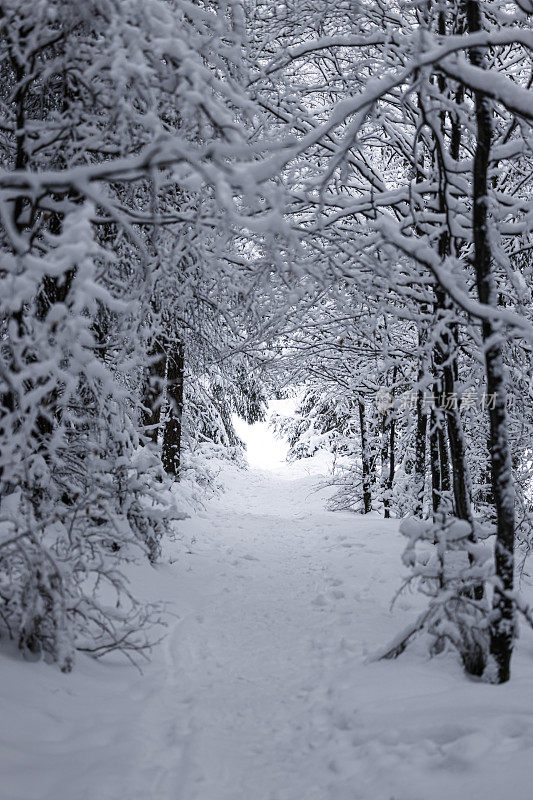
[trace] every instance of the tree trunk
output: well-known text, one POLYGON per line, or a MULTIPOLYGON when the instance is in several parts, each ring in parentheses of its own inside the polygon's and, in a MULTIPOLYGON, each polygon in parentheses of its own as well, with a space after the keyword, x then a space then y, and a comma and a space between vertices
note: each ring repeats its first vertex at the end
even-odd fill
POLYGON ((437 360, 439 348, 437 345, 434 354, 436 362, 435 367, 435 381, 433 385, 433 405, 431 413, 430 445, 432 480, 432 506, 434 515, 445 510, 449 504, 451 483, 448 450, 445 432, 445 421, 443 403, 443 394, 442 385, 439 374, 440 370, 440 365, 437 360))
MULTIPOLYGON (((455 513, 458 518, 466 520, 471 524, 472 540, 474 539, 473 518, 471 504, 471 493, 463 428, 455 392, 455 385, 458 374, 458 366, 456 354, 456 338, 450 324, 445 325, 439 344, 441 369, 443 388, 443 403, 446 413, 446 422, 451 462, 455 513)), ((450 157, 455 161, 459 160, 462 135, 462 128, 457 114, 450 113, 450 157)), ((443 260, 451 256, 453 246, 456 252, 459 244, 452 236, 450 230, 445 229, 439 237, 439 254, 443 260)), ((449 215, 445 190, 445 178, 442 161, 438 160, 442 178, 439 182, 439 209, 441 213, 449 215)), ((435 292, 438 310, 444 313, 452 309, 451 301, 442 288, 437 285, 435 292)), ((439 14, 438 26, 440 36, 447 36, 448 29, 445 12, 443 8, 439 14)), ((460 85, 455 91, 455 103, 460 106, 464 98, 464 89, 460 85)), ((441 73, 438 78, 440 91, 445 95, 446 91, 446 78, 441 73)), ((441 112, 441 133, 444 138, 446 132, 446 110, 441 112)), ((460 32, 464 27, 457 18, 454 23, 455 33, 460 32)))
POLYGON ((384 514, 385 518, 390 518, 390 497, 388 491, 388 487, 391 467, 390 458, 390 431, 392 420, 389 422, 389 414, 385 411, 382 417, 381 461, 381 490, 384 509, 384 514))
MULTIPOLYGON (((428 417, 425 406, 424 399, 425 386, 424 379, 426 375, 424 361, 422 361, 419 368, 417 382, 418 386, 416 400, 416 415, 415 452, 415 498, 413 508, 413 512, 414 516, 422 517, 423 513, 426 470, 427 430, 428 417)), ((425 342, 425 333, 419 332, 419 347, 421 350, 425 342)))
MULTIPOLYGON (((382 420, 382 436, 381 459, 382 468, 381 479, 381 485, 385 518, 390 518, 390 512, 392 489, 394 479, 395 467, 395 416, 394 407, 384 410, 382 420)), ((393 399, 397 372, 397 367, 394 367, 392 375, 392 388, 391 393, 393 399)))
POLYGON ((366 514, 372 510, 372 493, 371 489, 372 479, 372 471, 371 456, 368 444, 368 436, 365 412, 365 407, 361 400, 358 400, 359 419, 360 423, 361 445, 362 470, 363 506, 363 513, 366 514))
POLYGON ((167 382, 166 386, 167 402, 167 416, 163 432, 162 459, 163 467, 167 473, 177 477, 179 473, 181 458, 181 448, 182 426, 184 387, 184 349, 181 343, 177 342, 172 347, 167 359, 167 382))
MULTIPOLYGON (((442 321, 442 315, 452 308, 442 289, 438 288, 436 292, 436 310, 437 318, 441 317, 442 333, 435 347, 435 364, 439 379, 436 388, 437 413, 441 423, 439 430, 439 448, 441 456, 441 490, 443 494, 450 491, 450 464, 451 466, 451 483, 453 487, 453 508, 456 516, 473 524, 464 434, 455 389, 455 369, 456 371, 455 341, 446 323, 442 321)), ((450 254, 448 238, 445 234, 440 243, 442 258, 450 254)))
POLYGON ((385 518, 390 518, 391 496, 395 470, 395 418, 393 413, 383 415, 382 442, 382 450, 381 454, 382 464, 382 475, 381 479, 384 511, 385 518))
MULTIPOLYGON (((443 406, 445 410, 453 486, 454 512, 457 517, 468 522, 470 526, 470 541, 476 541, 472 508, 471 486, 469 476, 464 432, 460 414, 460 405, 455 390, 458 373, 457 346, 456 331, 454 324, 444 319, 442 334, 436 348, 439 355, 443 393, 443 406)), ((440 122, 441 134, 444 142, 446 135, 446 119, 449 113, 450 123, 450 138, 449 155, 455 161, 459 161, 462 136, 462 128, 458 115, 443 109, 440 113, 440 122)), ((450 228, 445 228, 439 238, 439 255, 444 260, 459 250, 459 242, 453 237, 450 228)), ((445 189, 447 182, 443 161, 439 157, 438 162, 440 175, 439 188, 439 210, 448 220, 451 216, 445 189)), ((453 305, 449 297, 441 287, 437 286, 435 291, 438 313, 445 314, 453 309, 453 305)), ((443 7, 439 14, 438 26, 440 36, 446 36, 448 32, 447 18, 443 7)), ((439 88, 443 96, 451 96, 445 77, 441 72, 438 76, 439 88)), ((452 23, 452 33, 464 33, 464 21, 456 18, 452 23)), ((456 106, 460 106, 464 99, 464 87, 460 86, 454 90, 456 106)), ((473 594, 474 599, 482 599, 485 590, 482 583, 474 587, 473 594)), ((469 560, 472 565, 475 557, 469 553, 469 560)))
POLYGON ((471 504, 470 485, 466 453, 465 438, 458 408, 455 404, 454 382, 452 368, 448 365, 444 370, 445 395, 448 401, 452 403, 451 407, 446 409, 446 416, 452 471, 455 513, 458 518, 468 521, 473 526, 473 517, 471 504))
POLYGON ((438 434, 441 484, 441 507, 449 508, 451 501, 451 490, 450 463, 447 440, 446 436, 445 421, 441 403, 439 403, 437 414, 438 416, 437 428, 438 434))
POLYGON ((433 408, 430 414, 430 428, 429 435, 430 457, 430 463, 432 487, 432 509, 434 518, 438 514, 440 505, 441 495, 441 464, 438 429, 435 411, 433 408))
MULTIPOLYGON (((504 683, 510 678, 510 664, 515 634, 515 607, 511 596, 514 586, 514 554, 515 532, 514 491, 507 424, 506 393, 502 347, 498 330, 491 320, 483 319, 482 324, 482 336, 485 347, 485 367, 490 430, 489 448, 491 459, 492 491, 496 508, 497 530, 495 549, 495 571, 497 580, 494 590, 489 662, 485 674, 487 680, 494 683, 504 683)), ((481 303, 490 306, 497 306, 497 295, 492 269, 492 255, 488 232, 488 175, 492 134, 492 113, 489 100, 482 91, 475 91, 474 96, 477 139, 473 166, 473 225, 474 259, 478 297, 481 303)), ((466 0, 465 5, 468 30, 472 34, 482 29, 481 11, 478 0, 466 0)), ((485 60, 481 50, 471 49, 470 58, 474 66, 485 70, 485 60)))

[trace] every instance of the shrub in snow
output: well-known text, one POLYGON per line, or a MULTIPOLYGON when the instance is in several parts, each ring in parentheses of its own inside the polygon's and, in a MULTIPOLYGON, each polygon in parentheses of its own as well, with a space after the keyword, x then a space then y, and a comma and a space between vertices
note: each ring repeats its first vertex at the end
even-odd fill
POLYGON ((476 526, 475 537, 470 523, 450 516, 434 522, 409 518, 403 521, 399 529, 408 541, 403 556, 403 562, 411 571, 399 592, 412 585, 429 598, 427 609, 380 654, 379 658, 393 658, 398 656, 417 633, 424 631, 428 635, 430 654, 438 654, 449 645, 459 653, 466 671, 473 675, 482 675, 487 664, 489 648, 490 610, 486 594, 486 586, 492 575, 491 551, 485 542, 491 531, 476 526))

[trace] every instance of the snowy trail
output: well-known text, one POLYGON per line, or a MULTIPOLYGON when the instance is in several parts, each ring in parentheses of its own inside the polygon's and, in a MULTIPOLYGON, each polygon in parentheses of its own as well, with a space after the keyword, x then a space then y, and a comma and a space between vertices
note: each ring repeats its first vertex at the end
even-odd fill
POLYGON ((421 599, 407 594, 392 616, 388 604, 398 585, 401 542, 396 522, 324 511, 325 491, 315 491, 317 478, 285 469, 279 473, 230 469, 225 472, 226 493, 210 501, 203 512, 182 523, 184 540, 173 545, 176 561, 156 569, 138 568, 137 583, 144 581, 146 596, 165 596, 180 615, 142 676, 124 666, 95 664, 83 659, 72 676, 61 676, 51 667, 6 661, 1 710, 9 725, 0 732, 0 767, 3 777, 2 800, 441 800, 507 800, 509 775, 514 775, 513 800, 530 800, 529 772, 533 748, 532 677, 533 645, 526 633, 516 658, 512 683, 498 689, 466 680, 452 655, 428 661, 421 644, 395 662, 367 664, 364 656, 390 639, 416 612, 421 599))
POLYGON ((214 565, 201 550, 197 553, 204 591, 199 597, 195 623, 177 635, 174 643, 178 668, 194 702, 188 781, 179 796, 192 800, 251 798, 324 798, 324 787, 309 782, 318 749, 322 747, 329 728, 322 724, 323 711, 317 689, 324 685, 324 665, 320 653, 327 635, 329 616, 345 596, 339 579, 331 576, 323 560, 329 525, 323 512, 319 521, 294 500, 294 482, 269 479, 259 473, 251 476, 244 498, 231 492, 223 498, 213 524, 213 541, 225 543, 214 565), (249 513, 250 505, 269 510, 264 513, 249 513))
MULTIPOLYGON (((172 799, 189 800, 448 800, 449 796, 504 800, 509 769, 520 775, 533 751, 533 714, 525 705, 517 667, 514 684, 495 697, 493 688, 465 681, 453 658, 441 664, 408 654, 393 664, 366 664, 365 656, 393 636, 415 613, 419 598, 404 597, 394 618, 388 604, 398 584, 398 568, 402 542, 395 522, 324 511, 325 493, 316 491, 316 477, 290 479, 290 470, 283 476, 257 471, 229 476, 226 494, 211 504, 206 520, 190 520, 190 535, 199 531, 181 588, 183 606, 195 599, 185 623, 177 628, 170 646, 170 665, 179 677, 181 708, 176 715, 187 720, 187 747, 172 799)), ((515 788, 514 800, 530 797, 529 780, 515 788)))

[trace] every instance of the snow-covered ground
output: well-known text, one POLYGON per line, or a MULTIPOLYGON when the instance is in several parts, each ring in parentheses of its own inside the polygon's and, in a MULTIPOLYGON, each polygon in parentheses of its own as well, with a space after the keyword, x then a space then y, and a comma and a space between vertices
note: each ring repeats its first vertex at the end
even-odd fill
POLYGON ((0 687, 0 797, 4 800, 452 800, 530 800, 533 756, 533 638, 525 629, 514 660, 512 682, 497 688, 467 680, 452 654, 429 660, 421 643, 394 662, 371 663, 367 657, 414 617, 421 600, 413 594, 402 598, 391 615, 388 605, 399 583, 401 541, 396 522, 323 510, 328 490, 317 490, 319 459, 269 470, 227 468, 223 477, 227 491, 181 525, 184 539, 169 546, 166 565, 137 568, 135 580, 147 597, 170 600, 177 615, 142 675, 131 667, 80 658, 75 673, 65 676, 49 665, 24 663, 3 654, 0 687))

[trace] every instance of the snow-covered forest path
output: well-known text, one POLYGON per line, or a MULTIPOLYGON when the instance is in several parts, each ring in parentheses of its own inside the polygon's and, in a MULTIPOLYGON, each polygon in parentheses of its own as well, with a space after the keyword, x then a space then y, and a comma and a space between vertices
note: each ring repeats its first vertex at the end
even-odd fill
POLYGON ((52 666, 8 662, 2 689, 1 769, 4 800, 448 800, 452 797, 474 800, 507 799, 509 775, 513 775, 513 800, 530 799, 530 765, 533 752, 533 715, 523 697, 532 697, 532 638, 525 633, 511 683, 497 688, 466 680, 453 654, 429 661, 421 643, 394 662, 369 663, 365 657, 413 619, 421 600, 415 595, 402 596, 392 616, 388 605, 399 584, 401 541, 396 522, 323 510, 328 490, 316 491, 317 477, 300 471, 287 467, 278 473, 227 468, 223 475, 227 492, 206 502, 205 510, 180 524, 183 539, 172 544, 173 561, 153 569, 139 566, 135 579, 149 598, 164 596, 178 615, 142 676, 131 668, 81 658, 74 674, 62 677, 52 666))
POLYGON ((166 719, 151 757, 159 765, 153 780, 152 800, 446 800, 456 797, 503 800, 510 768, 519 777, 514 800, 530 797, 527 762, 533 752, 533 715, 523 707, 523 692, 531 691, 530 664, 516 665, 513 684, 497 689, 465 680, 454 656, 429 663, 422 645, 393 663, 368 663, 367 656, 394 636, 415 614, 421 600, 415 594, 401 597, 393 616, 388 608, 399 582, 402 541, 395 521, 325 511, 328 489, 317 490, 321 478, 303 473, 304 463, 277 472, 229 471, 225 474, 226 492, 209 503, 204 514, 183 523, 184 536, 191 542, 190 553, 178 561, 177 606, 182 619, 166 642, 166 671, 160 676, 155 718, 166 719))
MULTIPOLYGON (((184 604, 194 598, 192 609, 169 643, 170 669, 177 668, 185 706, 176 716, 188 721, 186 767, 177 796, 186 800, 291 800, 339 797, 339 777, 332 740, 333 732, 353 729, 355 708, 341 714, 328 697, 336 682, 332 666, 362 659, 375 621, 375 611, 370 616, 365 609, 374 608, 385 581, 384 566, 373 545, 384 529, 381 519, 367 520, 358 540, 353 538, 354 515, 324 512, 324 495, 313 491, 313 479, 290 480, 257 471, 234 477, 226 492, 217 502, 206 531, 198 536, 181 589, 184 604), (360 578, 355 585, 349 568, 356 561, 360 578)), ((353 786, 348 787, 346 797, 355 798, 353 786)))

